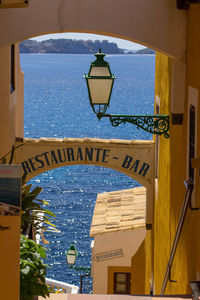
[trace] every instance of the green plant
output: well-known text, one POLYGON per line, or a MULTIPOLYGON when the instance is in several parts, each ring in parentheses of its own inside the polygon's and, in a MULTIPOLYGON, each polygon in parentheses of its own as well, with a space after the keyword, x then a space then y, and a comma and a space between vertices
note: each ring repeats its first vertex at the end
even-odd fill
POLYGON ((45 283, 46 270, 47 266, 43 262, 43 260, 46 256, 44 247, 43 247, 32 240, 27 238, 23 234, 20 237, 20 300, 32 300, 34 296, 40 296, 45 297, 49 295, 48 288, 45 283))
MULTIPOLYGON (((26 178, 25 174, 22 178, 22 190, 21 194, 22 198, 21 207, 21 226, 20 247, 20 300, 32 300, 34 296, 41 296, 45 297, 49 295, 48 288, 45 283, 46 270, 47 266, 43 262, 44 257, 46 259, 45 248, 38 244, 32 239, 28 239, 25 235, 29 237, 33 227, 34 233, 39 233, 42 237, 44 231, 48 228, 54 229, 56 232, 55 225, 51 221, 55 216, 52 212, 42 207, 49 203, 44 200, 37 199, 37 196, 41 193, 42 189, 41 187, 36 187, 31 191, 32 185, 25 183, 26 178)), ((6 158, 7 154, 10 154, 9 165, 13 161, 15 149, 22 146, 23 144, 15 148, 14 145, 10 151, 0 159, 0 164, 7 164, 7 160, 6 158)))
POLYGON ((39 231, 40 234, 48 228, 54 228, 56 232, 55 225, 51 222, 53 221, 51 220, 55 218, 55 215, 50 211, 41 206, 41 205, 45 205, 49 203, 48 202, 44 200, 37 199, 37 196, 41 193, 42 189, 41 187, 36 187, 31 191, 32 184, 28 184, 30 185, 23 184, 22 189, 22 204, 21 208, 22 212, 21 217, 21 233, 27 235, 28 235, 31 226, 31 224, 37 233, 39 231))
MULTIPOLYGON (((55 226, 51 221, 55 216, 52 212, 48 210, 41 206, 49 203, 44 200, 37 199, 37 196, 41 193, 42 189, 41 187, 36 187, 31 191, 32 184, 27 185, 25 182, 26 178, 26 175, 23 175, 22 180, 22 195, 21 218, 21 233, 28 236, 30 231, 31 225, 34 229, 36 234, 38 232, 42 235, 45 230, 49 227, 55 231, 56 231, 55 226)), ((21 144, 15 147, 14 144, 10 151, 2 157, 0 159, 0 164, 12 164, 14 158, 15 150, 23 146, 25 144, 21 144), (7 157, 10 153, 10 158, 8 163, 7 161, 7 157)))

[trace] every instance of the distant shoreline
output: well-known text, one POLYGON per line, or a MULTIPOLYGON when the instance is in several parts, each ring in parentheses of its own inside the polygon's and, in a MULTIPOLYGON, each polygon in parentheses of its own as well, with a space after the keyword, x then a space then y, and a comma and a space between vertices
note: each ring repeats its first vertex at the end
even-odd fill
POLYGON ((30 54, 34 53, 47 54, 92 54, 97 53, 101 48, 103 53, 115 55, 116 54, 136 55, 139 54, 155 54, 154 50, 146 48, 139 50, 133 51, 125 49, 120 49, 116 43, 111 43, 106 40, 102 41, 97 41, 99 40, 94 41, 88 40, 86 41, 82 40, 60 39, 51 39, 49 40, 41 41, 41 42, 34 40, 26 40, 19 43, 20 50, 20 54, 30 54))
MULTIPOLYGON (((52 53, 48 52, 50 53, 38 52, 23 52, 21 53, 20 51, 20 55, 23 54, 21 55, 26 54, 42 54, 40 55, 47 54, 54 54, 56 55, 61 54, 72 55, 70 54, 77 55, 94 55, 94 52, 93 54, 89 53, 52 53)), ((135 56, 139 55, 138 56, 146 55, 150 56, 148 55, 152 56, 150 55, 154 56, 156 54, 154 53, 141 53, 143 54, 137 53, 124 53, 116 54, 108 53, 110 54, 106 54, 106 56, 113 55, 122 55, 122 56, 126 55, 131 56, 131 55, 135 56)))

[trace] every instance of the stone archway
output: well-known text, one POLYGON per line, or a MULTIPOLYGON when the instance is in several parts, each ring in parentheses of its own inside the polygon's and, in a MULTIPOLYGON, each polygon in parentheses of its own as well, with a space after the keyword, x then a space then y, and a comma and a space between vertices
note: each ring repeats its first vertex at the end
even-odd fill
POLYGON ((0 9, 0 47, 6 46, 19 41, 43 34, 67 32, 76 32, 93 33, 111 36, 129 40, 149 47, 166 54, 175 58, 180 58, 184 56, 186 31, 186 22, 187 14, 180 10, 176 9, 176 1, 156 0, 150 1, 142 0, 138 1, 126 0, 111 1, 102 0, 101 2, 89 0, 35 0, 30 2, 27 8, 13 9, 8 10, 4 9, 0 9))
POLYGON ((26 175, 26 179, 27 181, 40 174, 49 170, 65 166, 78 165, 84 164, 87 165, 94 165, 114 169, 134 179, 147 188, 146 219, 147 224, 152 224, 152 211, 154 192, 154 141, 118 140, 111 139, 111 140, 88 138, 81 139, 77 138, 71 138, 57 139, 51 138, 29 139, 20 139, 22 138, 16 140, 13 163, 17 164, 21 164, 23 171, 26 175))

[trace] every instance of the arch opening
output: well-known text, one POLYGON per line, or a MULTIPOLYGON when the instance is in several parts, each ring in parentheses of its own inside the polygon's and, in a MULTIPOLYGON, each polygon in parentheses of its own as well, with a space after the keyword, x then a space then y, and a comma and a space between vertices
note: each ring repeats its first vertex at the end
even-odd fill
MULTIPOLYGON (((131 126, 127 126, 123 128, 116 129, 112 128, 109 124, 104 121, 101 126, 95 118, 89 106, 86 93, 80 87, 85 85, 81 83, 83 73, 88 70, 89 64, 94 57, 87 56, 84 64, 86 67, 84 70, 78 66, 79 75, 74 76, 74 62, 69 69, 69 60, 65 65, 63 55, 56 59, 54 55, 47 55, 47 59, 46 63, 47 71, 44 75, 40 72, 44 69, 44 64, 41 59, 41 54, 36 54, 33 66, 35 70, 39 71, 40 77, 36 76, 28 79, 25 71, 25 90, 26 88, 26 82, 30 84, 38 77, 39 78, 39 86, 35 85, 34 88, 29 85, 27 91, 25 91, 25 137, 38 138, 44 135, 47 139, 44 143, 48 144, 48 137, 59 138, 66 136, 71 136, 78 139, 85 137, 85 136, 105 138, 118 138, 131 140, 133 139, 146 139, 150 138, 148 134, 138 131, 131 126), (66 74, 66 70, 70 70, 68 78, 59 77, 60 70, 56 66, 62 67, 61 75, 66 74), (51 72, 49 66, 54 61, 53 73, 51 72), (34 106, 36 109, 36 114, 33 113, 34 106), (62 90, 67 88, 67 93, 62 90), (35 99, 37 99, 37 105, 35 105, 35 99), (81 101, 84 98, 87 102, 81 101), (45 93, 41 96, 41 91, 45 93), (83 109, 87 106, 87 110, 83 109)), ((126 79, 123 74, 119 76, 122 84, 115 93, 117 104, 114 109, 129 111, 133 96, 132 86, 132 82, 136 81, 137 93, 140 89, 148 93, 148 89, 144 88, 143 80, 134 70, 134 64, 132 64, 132 68, 126 79), (124 85, 126 88, 130 86, 130 92, 122 94, 122 98, 118 99, 119 91, 123 90, 124 85)), ((29 162, 29 168, 35 168, 30 165, 36 162, 36 157, 41 160, 41 153, 55 150, 49 145, 50 148, 37 152, 33 152, 28 151, 29 155, 22 155, 22 159, 17 158, 17 161, 21 163, 25 161, 29 162)), ((141 108, 147 107, 147 110, 153 109, 153 90, 151 85, 152 103, 150 107, 146 100, 148 95, 145 95, 145 100, 141 108)), ((127 71, 127 66, 121 61, 118 67, 125 72, 127 71)), ((115 60, 117 63, 120 58, 119 56, 108 56, 109 60, 115 60)), ((150 187, 150 183, 146 184, 150 199, 152 196, 152 191, 150 187)), ((152 81, 146 69, 146 82, 152 81)), ((141 63, 136 68, 136 72, 141 67, 141 63)), ((113 171, 109 165, 107 172, 113 171)), ((29 64, 29 57, 25 57, 27 63, 29 64)), ((64 169, 66 168, 59 168, 49 172, 64 169)), ((137 94, 133 95, 139 100, 140 98, 137 94)), ((57 198, 53 190, 51 194, 57 198)), ((65 147, 61 142, 60 147, 65 147)), ((76 62, 80 57, 76 56, 76 62)), ((72 168, 81 167, 79 166, 73 166, 72 168)), ((90 166, 91 168, 98 168, 94 166, 90 166)), ((79 161, 82 155, 79 154, 79 161)), ((79 141, 82 145, 84 141, 79 141)), ((119 145, 115 145, 117 150, 119 145)), ((44 172, 41 176, 46 176, 44 172)), ((148 57, 146 62, 148 65, 148 57)), ((35 165, 36 169, 39 166, 35 165)), ((122 164, 125 157, 123 157, 122 164)), ((85 168, 87 166, 80 166, 85 168)))
MULTIPOLYGON (((49 241, 47 256, 47 263, 52 268, 48 270, 47 277, 62 281, 79 285, 79 274, 75 271, 68 268, 66 261, 65 252, 71 243, 75 243, 79 254, 76 264, 76 266, 82 266, 86 267, 90 265, 91 257, 91 252, 90 245, 92 240, 89 236, 89 233, 92 220, 93 210, 95 205, 97 194, 107 192, 133 188, 139 186, 139 183, 119 172, 109 169, 103 167, 78 165, 80 166, 71 166, 55 169, 41 174, 30 181, 34 186, 43 186, 43 191, 40 198, 49 202, 47 208, 56 214, 56 223, 57 229, 61 231, 60 233, 45 233, 45 239, 49 241)), ((87 286, 88 290, 91 286, 91 280, 87 286)))
MULTIPOLYGON (((93 55, 84 54, 61 54, 57 55, 53 54, 35 54, 27 55, 21 54, 21 65, 25 75, 25 109, 24 120, 25 126, 24 137, 38 138, 42 136, 59 138, 64 136, 77 137, 86 137, 84 136, 106 138, 133 139, 137 140, 142 139, 152 139, 151 135, 141 130, 130 124, 122 125, 114 129, 107 118, 102 119, 100 123, 95 116, 89 104, 86 85, 82 77, 84 73, 88 72, 89 66, 94 59, 93 55)), ((110 107, 108 112, 112 114, 153 114, 154 108, 154 77, 155 59, 154 55, 107 55, 106 58, 109 61, 112 72, 118 77, 114 84, 110 107)))

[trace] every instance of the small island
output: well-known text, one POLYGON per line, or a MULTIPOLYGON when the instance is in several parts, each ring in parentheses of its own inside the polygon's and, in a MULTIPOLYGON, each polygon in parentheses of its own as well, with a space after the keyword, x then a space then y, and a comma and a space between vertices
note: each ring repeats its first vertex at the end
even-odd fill
POLYGON ((50 39, 45 41, 27 40, 24 41, 19 44, 20 49, 20 53, 39 53, 72 54, 92 54, 97 53, 101 48, 103 53, 110 54, 155 54, 154 50, 147 48, 136 51, 128 51, 124 49, 120 49, 116 43, 110 42, 106 40, 101 41, 97 40, 93 41, 89 40, 85 41, 85 40, 60 39, 59 39, 50 39))

